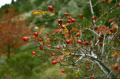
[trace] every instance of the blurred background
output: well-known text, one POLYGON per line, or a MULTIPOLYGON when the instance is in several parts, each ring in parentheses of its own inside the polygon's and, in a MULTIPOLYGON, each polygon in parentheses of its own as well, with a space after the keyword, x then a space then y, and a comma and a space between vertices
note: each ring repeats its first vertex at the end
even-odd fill
MULTIPOLYGON (((83 14, 86 18, 90 18, 91 16, 88 3, 88 0, 13 0, 10 2, 9 2, 6 0, 0 0, 0 5, 5 2, 1 2, 4 1, 8 2, 9 3, 2 6, 1 5, 0 12, 0 79, 79 79, 91 73, 88 74, 84 73, 88 71, 83 68, 81 73, 76 70, 65 68, 64 68, 58 64, 56 65, 52 65, 51 62, 51 57, 46 55, 41 51, 40 51, 36 53, 41 54, 41 57, 36 57, 32 56, 31 52, 37 48, 34 45, 33 47, 33 42, 27 43, 21 40, 21 37, 25 35, 31 35, 32 32, 37 31, 44 32, 48 32, 53 29, 57 27, 56 19, 59 18, 63 17, 64 13, 65 12, 69 12, 74 18, 78 17, 78 15, 83 14), (37 16, 32 14, 33 10, 40 10, 47 11, 48 9, 48 5, 53 5, 55 9, 55 12, 47 15, 37 15, 37 16)), ((100 5, 95 5, 95 14, 98 16, 100 16, 100 12, 102 12, 98 9, 102 6, 100 5)), ((85 24, 90 24, 88 20, 90 19, 86 19, 83 23, 83 27, 88 26, 85 24)), ((114 15, 109 16, 111 17, 115 17, 114 16, 119 14, 120 12, 120 11, 114 15)), ((112 5, 112 4, 108 6, 107 7, 105 10, 109 9, 112 5)), ((115 45, 119 47, 120 43, 118 43, 115 45)), ((96 3, 97 1, 98 0, 93 0, 94 2, 92 3, 96 3)), ((100 22, 100 23, 104 23, 104 20, 100 22)), ((86 62, 85 64, 84 62, 82 66, 85 66, 86 62)), ((113 5, 115 0, 112 1, 113 5)), ((105 4, 102 8, 106 6, 105 4)), ((108 4, 110 3, 105 3, 108 4)), ((90 78, 85 78, 88 79, 90 78)))

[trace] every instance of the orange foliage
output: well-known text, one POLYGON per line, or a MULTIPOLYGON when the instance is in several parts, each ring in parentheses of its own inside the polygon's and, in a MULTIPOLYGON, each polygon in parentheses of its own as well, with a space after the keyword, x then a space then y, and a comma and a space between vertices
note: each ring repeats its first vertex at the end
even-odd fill
POLYGON ((112 69, 115 71, 120 71, 120 64, 118 63, 114 63, 116 64, 112 65, 112 69))
POLYGON ((109 27, 105 26, 106 25, 102 25, 96 28, 96 32, 100 34, 108 34, 110 31, 109 27))
POLYGON ((8 22, 0 23, 0 50, 4 51, 7 49, 4 49, 8 46, 12 47, 13 48, 17 48, 23 44, 23 43, 20 39, 22 35, 23 37, 24 33, 25 35, 29 33, 30 33, 30 28, 29 30, 26 26, 26 22, 24 21, 16 21, 18 22, 14 21, 16 22, 8 22))
POLYGON ((17 14, 16 10, 14 8, 10 8, 6 10, 5 11, 5 15, 4 13, 3 18, 1 22, 0 23, 0 52, 4 53, 2 52, 8 53, 9 50, 9 53, 12 49, 20 47, 24 42, 21 40, 20 41, 21 36, 30 34, 30 30, 27 26, 26 28, 27 24, 28 23, 24 20, 15 19, 15 17, 17 14))
POLYGON ((112 53, 112 57, 116 57, 114 58, 119 57, 120 57, 120 51, 116 51, 112 53))

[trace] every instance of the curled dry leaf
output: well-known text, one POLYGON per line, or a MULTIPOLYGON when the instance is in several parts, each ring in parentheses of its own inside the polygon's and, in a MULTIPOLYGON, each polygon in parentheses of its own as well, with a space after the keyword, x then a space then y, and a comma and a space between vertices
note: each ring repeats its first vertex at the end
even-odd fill
POLYGON ((118 29, 118 25, 114 20, 112 23, 111 21, 111 25, 112 27, 110 29, 110 33, 116 33, 118 29))
POLYGON ((115 71, 120 71, 120 64, 119 63, 115 63, 117 64, 112 65, 112 69, 115 71))
POLYGON ((102 34, 109 34, 110 32, 110 31, 109 27, 105 26, 106 25, 102 25, 100 26, 95 29, 97 33, 102 34))
POLYGON ((114 58, 119 57, 120 57, 120 51, 115 51, 112 53, 112 57, 116 57, 114 58))

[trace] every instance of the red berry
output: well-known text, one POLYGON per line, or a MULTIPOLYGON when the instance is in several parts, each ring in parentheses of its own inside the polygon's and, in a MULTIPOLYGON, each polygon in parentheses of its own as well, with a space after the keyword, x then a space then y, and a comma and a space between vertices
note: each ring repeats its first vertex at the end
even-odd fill
POLYGON ((75 18, 71 18, 71 21, 72 23, 76 21, 76 19, 75 18))
POLYGON ((67 39, 66 42, 67 44, 71 44, 72 41, 69 39, 67 39))
POLYGON ((48 11, 53 12, 54 10, 54 9, 53 5, 49 5, 48 7, 48 11))
POLYGON ((38 32, 34 32, 33 36, 34 34, 34 37, 38 37, 38 32))
POLYGON ((69 18, 68 21, 68 23, 72 23, 76 22, 76 19, 74 18, 69 18))
POLYGON ((96 16, 92 16, 92 20, 95 20, 96 22, 97 17, 96 16))
POLYGON ((78 45, 79 44, 82 44, 82 41, 81 40, 77 40, 78 45))
POLYGON ((53 59, 51 63, 54 65, 58 63, 57 60, 54 59, 54 61, 53 59))
POLYGON ((28 41, 29 39, 29 37, 25 36, 23 36, 22 39, 24 41, 28 41))
POLYGON ((32 51, 32 55, 35 56, 36 54, 36 52, 34 51, 32 51))

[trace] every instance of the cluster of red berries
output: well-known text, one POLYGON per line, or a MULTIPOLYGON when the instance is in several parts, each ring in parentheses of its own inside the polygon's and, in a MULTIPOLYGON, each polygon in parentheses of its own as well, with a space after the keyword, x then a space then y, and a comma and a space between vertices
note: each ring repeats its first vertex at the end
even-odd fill
MULTIPOLYGON (((30 37, 28 36, 23 36, 21 39, 26 42, 28 42, 30 39, 30 37)), ((38 38, 39 34, 38 32, 34 32, 33 35, 34 40, 35 39, 38 38)), ((34 51, 32 51, 32 55, 35 56, 36 54, 36 52, 34 51)), ((38 47, 40 48, 38 49, 43 50, 43 46, 42 45, 38 47)), ((39 38, 38 41, 40 41, 40 42, 44 40, 41 38, 39 38)))
MULTIPOLYGON (((83 41, 79 39, 78 38, 77 43, 80 45, 86 45, 84 46, 88 45, 92 45, 90 44, 92 43, 85 40, 83 41)), ((66 42, 66 44, 72 44, 72 40, 71 39, 67 39, 66 42)))
POLYGON ((76 19, 71 17, 67 19, 69 20, 66 22, 71 23, 77 22, 76 21, 76 19))
POLYGON ((53 61, 50 63, 54 65, 60 62, 63 58, 59 57, 57 57, 51 60, 53 61))
MULTIPOLYGON (((24 41, 29 41, 30 37, 28 36, 23 36, 21 39, 24 41)), ((38 32, 34 32, 33 37, 34 35, 34 38, 38 37, 39 33, 38 35, 38 32)))

